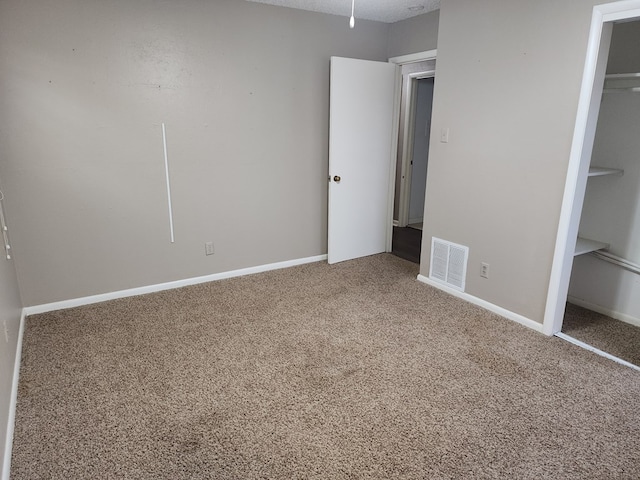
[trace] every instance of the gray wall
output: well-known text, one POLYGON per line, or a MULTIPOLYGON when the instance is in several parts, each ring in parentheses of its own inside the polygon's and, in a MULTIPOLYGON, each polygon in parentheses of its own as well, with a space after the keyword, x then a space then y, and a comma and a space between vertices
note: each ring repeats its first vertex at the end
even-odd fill
POLYGON ((612 33, 611 43, 607 66, 607 73, 635 73, 640 72, 640 42, 640 24, 637 20, 633 22, 615 24, 612 33))
MULTIPOLYGON (((8 416, 12 390, 11 391, 16 355, 16 351, 21 313, 22 308, 13 260, 5 260, 4 255, 4 248, 0 247, 1 254, 0 259, 0 470, 4 464, 4 457, 6 436, 8 425, 8 416), (4 328, 6 323, 8 334, 8 343, 5 337, 4 328)), ((11 218, 7 218, 8 224, 11 228, 11 218)))
POLYGON ((203 1, 104 0, 10 1, 0 2, 0 168, 8 196, 7 209, 16 221, 13 233, 17 272, 25 306, 40 304, 326 253, 329 61, 331 55, 386 61, 389 25, 361 20, 353 31, 345 27, 345 18, 233 0, 203 1), (176 244, 169 242, 161 130, 160 123, 166 122, 174 210, 176 244), (216 254, 204 256, 204 241, 214 241, 216 254))
POLYGON ((391 57, 403 55, 436 49, 438 38, 439 18, 440 12, 439 10, 391 24, 389 31, 388 56, 391 57))
POLYGON ((554 1, 446 0, 441 6, 438 43, 438 58, 427 186, 421 274, 428 275, 431 236, 470 246, 466 292, 538 322, 542 322, 575 119, 593 5, 602 2, 589 0, 554 1), (481 262, 490 263, 490 279, 484 279, 479 276, 481 262), (450 143, 440 143, 441 128, 450 128, 450 143))
MULTIPOLYGON (((343 18, 235 1, 200 2, 108 1, 87 3, 79 0, 15 2, 0 3, 0 159, 8 196, 7 211, 20 221, 14 231, 18 275, 26 305, 36 304, 324 253, 326 249, 326 191, 328 56, 337 55, 376 59, 430 49, 436 14, 428 14, 389 26, 362 20, 354 31, 345 30, 343 18), (177 243, 168 243, 160 126, 167 122, 173 186, 177 243), (205 258, 202 244, 209 239, 216 243, 216 254, 205 258)), ((432 234, 471 247, 467 292, 537 321, 542 319, 589 28, 593 0, 551 1, 447 0, 439 13, 438 64, 426 205, 425 247, 432 234), (481 261, 491 263, 491 278, 485 281, 477 275, 481 261), (450 144, 439 143, 440 128, 451 128, 450 144)), ((428 274, 428 258, 425 254, 420 273, 428 274)))

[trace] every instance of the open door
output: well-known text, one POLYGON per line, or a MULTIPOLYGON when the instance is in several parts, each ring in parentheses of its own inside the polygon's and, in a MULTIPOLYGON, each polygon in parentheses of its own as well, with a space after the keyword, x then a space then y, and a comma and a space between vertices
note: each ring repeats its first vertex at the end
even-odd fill
POLYGON ((387 236, 391 227, 390 194, 394 140, 394 102, 397 66, 389 63, 331 57, 329 173, 328 238, 328 263, 333 263, 383 252, 387 249, 387 236))

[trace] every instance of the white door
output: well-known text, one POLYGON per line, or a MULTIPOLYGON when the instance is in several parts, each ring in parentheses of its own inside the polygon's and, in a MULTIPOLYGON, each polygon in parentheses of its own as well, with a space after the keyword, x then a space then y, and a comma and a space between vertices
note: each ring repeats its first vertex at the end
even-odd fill
POLYGON ((331 57, 330 114, 328 239, 328 263, 333 263, 383 252, 387 245, 387 236, 391 228, 391 212, 390 195, 392 164, 394 105, 397 66, 389 63, 331 57))

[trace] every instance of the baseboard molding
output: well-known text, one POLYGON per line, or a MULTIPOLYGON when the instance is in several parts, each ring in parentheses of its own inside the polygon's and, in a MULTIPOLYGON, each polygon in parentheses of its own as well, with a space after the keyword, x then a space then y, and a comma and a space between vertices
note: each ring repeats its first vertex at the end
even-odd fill
POLYGON ((158 284, 84 297, 51 303, 27 307, 24 310, 27 316, 30 315, 71 308, 112 300, 151 293, 220 280, 285 268, 327 260, 327 254, 274 263, 202 276, 158 284))
POLYGON ((1 476, 2 480, 9 480, 10 476, 11 459, 14 428, 17 402, 19 377, 24 329, 26 314, 24 308, 21 315, 16 350, 10 400, 8 417, 4 456, 1 476))
POLYGON ((473 304, 527 327, 540 333, 543 333, 543 325, 530 319, 469 294, 455 290, 445 285, 420 274, 416 279, 421 282, 446 292, 461 299, 473 304))
POLYGON ((640 327, 640 319, 624 313, 613 310, 612 309, 588 302, 579 298, 572 296, 568 296, 567 301, 573 304, 613 318, 632 325, 640 327))
POLYGON ((420 223, 423 223, 424 220, 423 217, 419 217, 417 218, 409 219, 408 224, 409 225, 420 223))
POLYGON ((398 227, 399 225, 399 221, 397 220, 393 220, 393 225, 394 227, 398 227))

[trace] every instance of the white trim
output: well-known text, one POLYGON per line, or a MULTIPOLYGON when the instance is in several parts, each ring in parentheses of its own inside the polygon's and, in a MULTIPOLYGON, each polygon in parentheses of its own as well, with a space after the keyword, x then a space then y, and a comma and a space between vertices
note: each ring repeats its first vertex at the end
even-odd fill
POLYGON ((530 319, 469 294, 464 292, 458 291, 438 282, 432 280, 421 274, 416 278, 421 282, 446 292, 454 296, 492 312, 498 315, 513 321, 541 333, 543 325, 530 319))
POLYGON ((399 131, 400 105, 402 86, 402 77, 401 68, 398 64, 396 67, 396 76, 394 90, 394 101, 392 123, 392 131, 389 169, 388 189, 387 210, 387 216, 386 221, 387 227, 385 252, 391 252, 393 243, 393 222, 395 191, 395 184, 397 164, 397 156, 399 131))
POLYGON ((164 156, 164 161, 166 181, 166 185, 168 205, 168 212, 170 232, 170 239, 171 243, 175 243, 174 229, 173 220, 173 213, 171 195, 170 180, 168 158, 167 148, 166 133, 165 123, 164 122, 161 124, 162 128, 162 133, 164 156))
POLYGON ((583 153, 589 120, 589 115, 592 104, 592 96, 597 67, 602 29, 602 18, 598 11, 594 8, 585 63, 576 119, 562 203, 547 297, 544 319, 544 334, 551 335, 561 330, 564 307, 567 295, 579 220, 586 183, 586 179, 580 182, 580 172, 583 161, 583 153), (579 185, 583 185, 584 189, 579 189, 579 185))
POLYGON ((632 19, 640 17, 640 1, 636 0, 627 0, 625 1, 620 1, 596 6, 596 7, 603 17, 603 22, 613 22, 632 19))
POLYGON ((635 370, 640 371, 640 367, 633 364, 608 353, 598 349, 592 346, 574 338, 561 332, 557 332, 555 336, 596 354, 620 364, 626 366, 635 370))
POLYGON ((392 223, 393 227, 398 227, 399 225, 399 224, 398 220, 396 220, 394 219, 392 223))
POLYGON ((589 166, 603 86, 613 21, 640 17, 640 0, 626 0, 595 6, 593 10, 574 131, 557 233, 544 317, 544 334, 551 335, 561 330, 565 305, 568 294, 568 290, 573 260, 573 254, 584 197, 589 166))
POLYGON ((436 58, 437 54, 437 49, 427 51, 419 52, 400 56, 392 57, 388 59, 389 62, 398 64, 402 65, 420 62, 436 58))
POLYGON ((433 78, 435 77, 435 70, 429 70, 427 71, 426 71, 410 73, 407 75, 410 79, 415 80, 420 80, 424 79, 433 78))
POLYGON ((21 315, 17 342, 16 347, 13 376, 11 390, 7 426, 4 455, 1 478, 4 480, 9 480, 10 476, 11 459, 17 402, 19 378, 20 367, 21 363, 23 337, 26 313, 23 308, 21 315))
POLYGON ((241 269, 185 279, 112 292, 51 303, 27 307, 23 308, 26 315, 31 315, 103 302, 116 299, 140 295, 220 280, 269 271, 292 267, 304 264, 313 263, 327 260, 327 254, 320 255, 241 269))
POLYGON ((569 295, 567 299, 568 302, 587 309, 610 317, 635 326, 640 327, 640 319, 624 313, 586 301, 582 299, 569 295))

